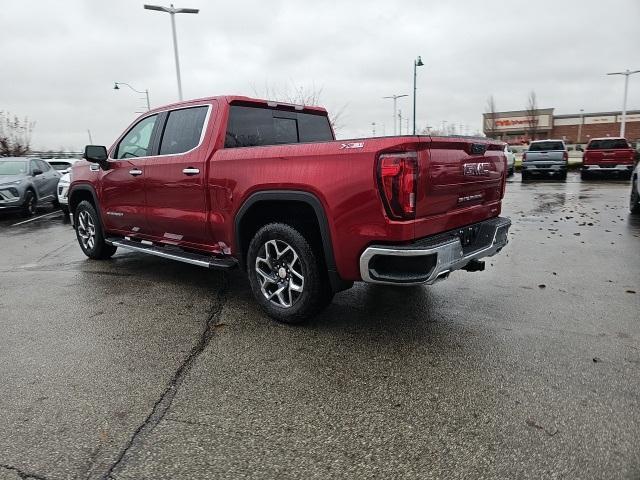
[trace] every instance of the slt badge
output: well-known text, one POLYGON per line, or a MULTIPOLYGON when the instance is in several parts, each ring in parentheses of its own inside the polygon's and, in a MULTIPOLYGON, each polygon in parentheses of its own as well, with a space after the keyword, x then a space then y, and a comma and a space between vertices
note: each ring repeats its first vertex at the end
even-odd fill
POLYGON ((350 143, 342 143, 340 147, 340 149, 354 149, 363 148, 364 146, 364 142, 354 142, 350 143))

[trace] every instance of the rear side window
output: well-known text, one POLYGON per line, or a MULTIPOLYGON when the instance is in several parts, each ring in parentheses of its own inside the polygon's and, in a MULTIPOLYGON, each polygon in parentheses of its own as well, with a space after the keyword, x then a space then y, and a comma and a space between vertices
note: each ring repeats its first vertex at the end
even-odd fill
POLYGON ((539 151, 545 151, 564 150, 565 148, 562 142, 549 141, 547 142, 539 142, 531 143, 528 150, 532 152, 539 151))
POLYGON ((231 105, 225 141, 225 148, 286 144, 305 142, 330 141, 334 140, 328 118, 324 115, 304 112, 292 112, 266 108, 231 105))
POLYGON ((194 148, 199 145, 208 108, 207 106, 196 107, 171 111, 168 116, 162 137, 159 154, 162 155, 184 153, 194 148))
POLYGON ((619 149, 626 149, 631 148, 625 139, 604 139, 602 140, 593 140, 588 144, 587 149, 590 150, 619 149))

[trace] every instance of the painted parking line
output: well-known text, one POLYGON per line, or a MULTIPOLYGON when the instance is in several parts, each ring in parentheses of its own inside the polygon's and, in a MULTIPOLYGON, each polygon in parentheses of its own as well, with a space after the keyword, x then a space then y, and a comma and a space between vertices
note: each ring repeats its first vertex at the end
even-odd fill
POLYGON ((56 214, 60 214, 61 212, 56 210, 52 212, 35 217, 32 218, 27 220, 16 223, 10 226, 17 226, 31 222, 42 218, 50 216, 56 214))

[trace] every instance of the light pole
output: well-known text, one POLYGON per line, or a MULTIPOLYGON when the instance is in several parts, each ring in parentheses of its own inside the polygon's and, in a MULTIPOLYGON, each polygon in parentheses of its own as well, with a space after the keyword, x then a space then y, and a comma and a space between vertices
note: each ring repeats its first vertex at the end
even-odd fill
POLYGON ((622 72, 617 72, 607 73, 607 75, 625 75, 625 84, 624 89, 623 104, 622 117, 620 131, 620 137, 624 137, 625 135, 626 110, 627 98, 628 84, 629 76, 636 73, 640 73, 640 70, 631 71, 628 69, 622 72))
POLYGON ((114 82, 114 90, 120 90, 119 85, 124 85, 131 89, 133 91, 140 94, 145 94, 146 98, 147 109, 148 111, 150 110, 150 106, 149 93, 147 89, 143 90, 145 91, 140 91, 134 88, 130 85, 128 83, 122 82, 114 82))
POLYGON ((414 60, 414 76, 413 81, 414 79, 413 92, 413 135, 417 134, 416 133, 416 93, 417 85, 416 87, 417 73, 417 67, 424 65, 421 59, 421 56, 418 56, 416 60, 414 60))
POLYGON ((394 135, 394 136, 397 135, 397 99, 400 98, 409 96, 406 94, 398 95, 394 95, 383 97, 381 98, 386 99, 393 99, 393 107, 394 111, 393 115, 394 135))
POLYGON ((577 141, 575 142, 578 144, 580 144, 582 129, 582 127, 584 123, 584 113, 583 115, 584 110, 582 109, 580 109, 580 123, 578 127, 577 141))
POLYGON ((170 14, 172 30, 175 62, 179 97, 180 102, 183 100, 181 80, 176 32, 175 21, 175 13, 186 13, 195 14, 199 13, 199 9, 185 8, 174 8, 173 4, 170 4, 170 7, 166 7, 153 5, 149 5, 145 4, 143 9, 165 12, 170 14))

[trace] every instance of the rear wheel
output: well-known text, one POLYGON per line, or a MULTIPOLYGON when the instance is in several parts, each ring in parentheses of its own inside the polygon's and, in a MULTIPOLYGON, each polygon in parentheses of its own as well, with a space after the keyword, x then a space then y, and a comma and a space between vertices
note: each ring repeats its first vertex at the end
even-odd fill
POLYGON ((118 248, 105 242, 104 235, 100 221, 94 206, 89 202, 85 200, 78 204, 74 213, 74 222, 76 229, 76 235, 80 246, 87 257, 94 259, 109 259, 116 251, 118 248))
POLYGON ((588 172, 584 170, 582 170, 580 174, 581 180, 588 180, 590 177, 588 172))
POLYGON ((31 190, 27 190, 25 196, 25 200, 21 210, 22 216, 27 217, 35 215, 37 207, 37 199, 35 193, 31 190))
POLYGON ((326 273, 324 263, 306 238, 297 230, 287 224, 279 223, 271 223, 261 228, 254 236, 249 246, 247 256, 247 271, 253 295, 264 311, 273 318, 281 322, 291 324, 299 323, 318 313, 330 303, 333 295, 326 273))
POLYGON ((530 178, 528 173, 524 171, 522 173, 522 181, 524 182, 529 180, 529 178, 530 178))

